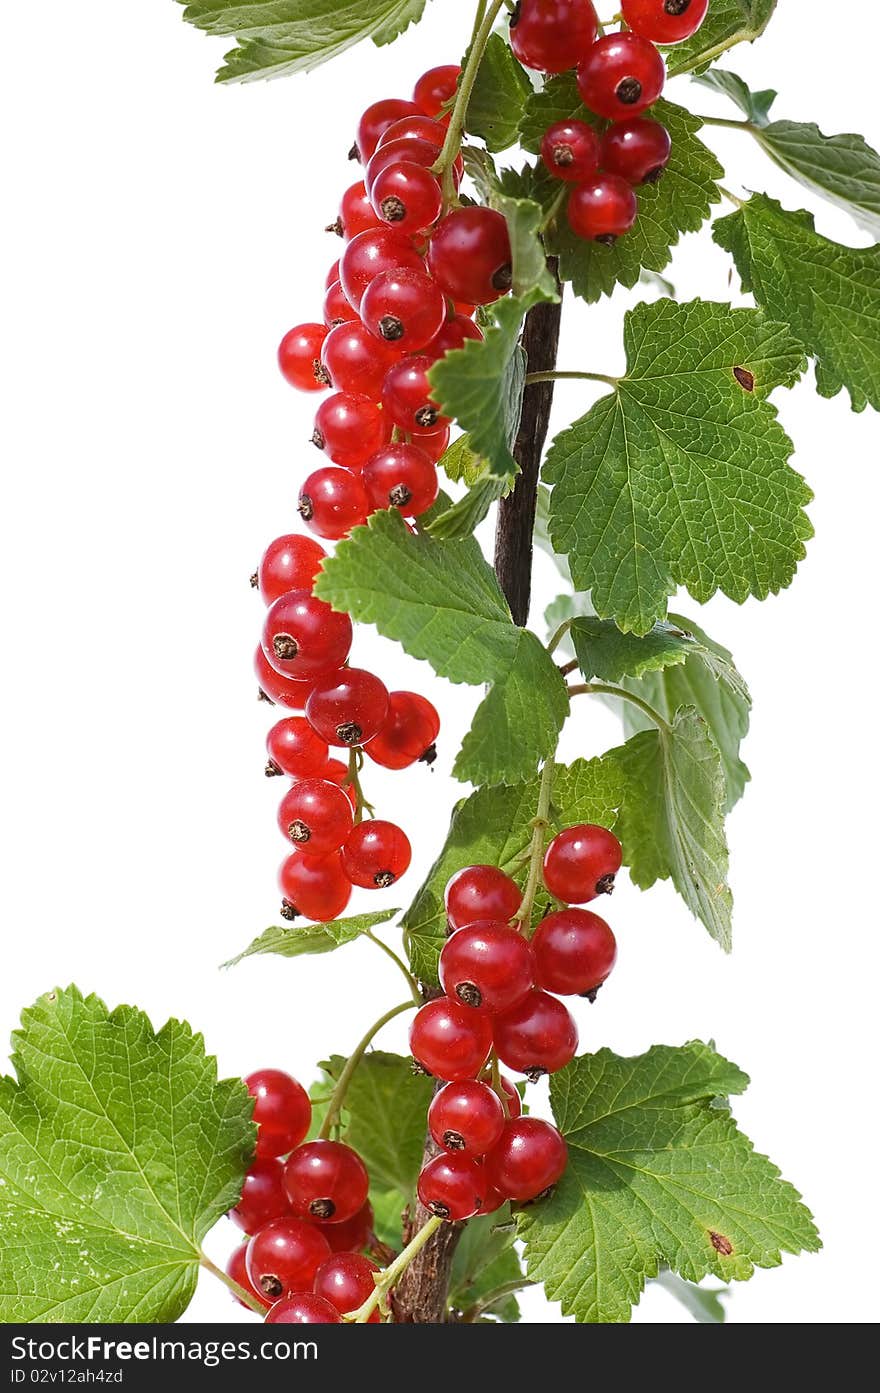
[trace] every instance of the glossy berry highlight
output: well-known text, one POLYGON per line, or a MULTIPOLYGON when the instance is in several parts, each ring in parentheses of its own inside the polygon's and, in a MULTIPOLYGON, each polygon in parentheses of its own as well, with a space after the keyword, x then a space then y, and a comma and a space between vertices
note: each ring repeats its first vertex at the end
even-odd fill
POLYGON ((555 836, 546 851, 543 867, 544 884, 552 895, 566 904, 585 904, 600 895, 612 893, 615 877, 622 864, 622 850, 619 840, 607 829, 593 824, 582 824, 567 829, 555 836))
POLYGON ((327 1140, 317 1140, 303 1144, 291 1154, 286 1164, 284 1176, 285 1189, 292 1212, 301 1219, 308 1219, 314 1223, 339 1223, 350 1219, 361 1210, 367 1200, 369 1179, 364 1163, 355 1151, 344 1143, 327 1140))
POLYGON ((626 119, 637 115, 653 104, 661 94, 665 80, 665 68, 662 57, 652 43, 629 30, 606 35, 595 43, 577 70, 577 85, 584 104, 597 115, 613 121, 626 119))
POLYGON ((427 1003, 417 1012, 410 1029, 410 1049, 416 1061, 428 1073, 449 1082, 476 1078, 485 1064, 492 1044, 492 1024, 488 1013, 470 1008, 455 1000, 441 998, 427 1003))
POLYGON ((379 732, 387 716, 389 701, 388 691, 379 679, 364 669, 344 668, 317 681, 306 703, 306 715, 316 732, 331 745, 349 748, 365 744, 379 732))
POLYGON ((485 1009, 494 1014, 508 1010, 522 1000, 534 986, 535 965, 530 944, 518 931, 501 922, 490 921, 461 928, 447 939, 440 956, 439 969, 440 981, 448 996, 456 998, 468 1007, 485 1009))
POLYGON ((501 1100, 488 1084, 474 1080, 462 1080, 447 1084, 434 1095, 428 1111, 428 1126, 434 1141, 446 1151, 467 1153, 472 1158, 482 1158, 496 1145, 503 1132, 506 1118, 501 1100))
POLYGON ((423 1167, 418 1180, 418 1196, 422 1204, 432 1215, 445 1221, 460 1222, 473 1217, 480 1211, 485 1187, 485 1176, 481 1167, 471 1158, 460 1152, 436 1156, 423 1167))
POLYGON ((393 823, 376 819, 359 823, 349 832, 342 850, 342 867, 353 884, 365 889, 386 889, 395 883, 409 868, 412 854, 410 842, 405 833, 393 823))
POLYGON ((253 1236, 248 1246, 246 1257, 246 1266, 249 1279, 254 1288, 272 1302, 288 1294, 311 1287, 315 1274, 322 1262, 330 1256, 330 1249, 318 1228, 295 1217, 284 1217, 270 1222, 253 1236))

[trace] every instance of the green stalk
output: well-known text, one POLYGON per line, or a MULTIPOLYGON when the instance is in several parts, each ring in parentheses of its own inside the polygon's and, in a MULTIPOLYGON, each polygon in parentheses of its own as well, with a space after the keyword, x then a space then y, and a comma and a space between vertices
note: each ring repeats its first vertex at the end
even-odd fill
POLYGON ((402 1013, 414 1009, 415 1002, 407 1001, 389 1010, 372 1025, 350 1055, 336 1084, 332 1094, 330 1104, 318 1135, 321 1140, 328 1140, 334 1128, 338 1126, 347 1091, 352 1078, 360 1062, 373 1039, 386 1024, 402 1013))
POLYGON ((453 178, 454 164, 460 152, 468 108, 479 69, 499 11, 503 8, 504 0, 491 0, 487 8, 484 0, 478 7, 473 35, 466 63, 462 72, 444 143, 438 159, 432 168, 434 173, 441 176, 444 204, 446 208, 454 205, 457 201, 453 178))

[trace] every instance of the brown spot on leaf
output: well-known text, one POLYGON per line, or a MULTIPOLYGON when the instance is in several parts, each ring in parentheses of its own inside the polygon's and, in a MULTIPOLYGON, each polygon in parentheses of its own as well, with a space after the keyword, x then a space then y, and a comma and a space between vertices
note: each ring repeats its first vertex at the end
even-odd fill
POLYGON ((733 1246, 730 1240, 725 1236, 717 1232, 709 1230, 709 1235, 712 1245, 718 1253, 724 1256, 730 1256, 733 1252, 733 1246))
POLYGON ((743 388, 746 392, 753 392, 755 388, 755 378, 753 373, 747 369, 737 366, 733 367, 733 374, 737 381, 743 388))

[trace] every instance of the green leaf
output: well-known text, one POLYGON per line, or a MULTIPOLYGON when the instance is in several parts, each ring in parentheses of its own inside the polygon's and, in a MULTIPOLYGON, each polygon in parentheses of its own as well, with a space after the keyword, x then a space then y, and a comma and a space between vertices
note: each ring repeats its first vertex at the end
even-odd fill
MULTIPOLYGON (((500 1288, 516 1280, 526 1281, 514 1245, 516 1234, 508 1205, 500 1211, 469 1221, 462 1233, 457 1247, 453 1264, 449 1303, 452 1310, 463 1313, 475 1304, 482 1302, 500 1288)), ((520 1318, 516 1296, 508 1293, 486 1308, 486 1313, 505 1323, 515 1322, 520 1318)))
MULTIPOLYGON (((434 1080, 413 1073, 411 1059, 376 1050, 365 1055, 352 1076, 345 1098, 346 1141, 362 1157, 370 1176, 371 1190, 399 1192, 409 1202, 414 1198, 416 1182, 421 1168, 425 1137, 425 1117, 433 1092, 434 1080)), ((329 1083, 336 1083, 346 1062, 343 1056, 334 1056, 321 1067, 329 1083)))
MULTIPOLYGON (((670 615, 669 621, 658 624, 642 638, 620 632, 613 623, 588 617, 576 620, 571 632, 581 671, 586 677, 619 684, 647 701, 668 722, 684 707, 694 707, 706 722, 721 755, 724 768, 726 792, 725 811, 729 811, 741 797, 750 774, 739 757, 740 744, 748 733, 751 697, 729 651, 717 643, 691 621, 679 615, 670 615)), ((617 702, 627 736, 654 728, 652 721, 630 702, 617 702)))
POLYGON ((692 707, 678 711, 670 728, 647 730, 632 737, 608 757, 616 758, 626 781, 617 826, 632 880, 644 890, 659 880, 669 878, 691 911, 726 952, 731 950, 732 895, 727 884, 728 852, 724 828, 726 789, 721 757, 705 721, 692 707))
POLYGON ((738 1130, 724 1099, 748 1086, 746 1076, 704 1044, 694 1042, 680 1048, 656 1046, 643 1055, 625 1060, 606 1050, 578 1059, 550 1080, 553 1113, 569 1147, 569 1167, 551 1199, 524 1209, 518 1219, 529 1277, 543 1282, 548 1296, 580 1322, 627 1322, 648 1278, 657 1277, 661 1262, 692 1283, 712 1274, 726 1282, 749 1279, 757 1268, 778 1266, 784 1252, 816 1251, 821 1244, 810 1215, 792 1186, 781 1179, 777 1168, 738 1130))
MULTIPOLYGON (((714 154, 698 138, 701 120, 681 107, 660 100, 651 111, 668 129, 672 138, 672 156, 662 179, 639 190, 640 216, 633 230, 610 247, 576 238, 562 215, 548 231, 547 250, 560 256, 560 279, 570 281, 576 294, 591 303, 611 294, 618 283, 630 288, 638 284, 643 269, 660 273, 668 264, 682 233, 699 230, 721 198, 717 183, 724 173, 714 154)), ((595 122, 580 101, 573 73, 549 80, 544 89, 530 99, 520 134, 526 148, 538 151, 543 133, 551 122, 573 116, 595 122)))
MULTIPOLYGON (((403 918, 412 970, 419 980, 430 985, 437 982, 437 961, 446 936, 444 894, 447 881, 458 871, 472 864, 496 865, 523 884, 528 871, 524 859, 531 835, 530 821, 536 815, 538 800, 538 780, 515 786, 480 789, 455 808, 445 846, 403 918)), ((607 827, 613 826, 624 787, 623 771, 615 759, 576 760, 570 767, 557 766, 554 780, 553 805, 559 826, 591 821, 607 827)))
MULTIPOLYGON (((557 285, 547 266, 546 252, 541 237, 545 215, 542 205, 533 199, 513 197, 499 190, 490 197, 491 206, 503 215, 508 225, 512 254, 513 296, 518 297, 532 296, 525 308, 529 308, 540 299, 554 301, 558 299, 557 285)), ((496 304, 496 318, 498 310, 507 302, 503 301, 496 304)))
POLYGON ((184 1312, 196 1289, 203 1236, 237 1200, 255 1142, 251 1100, 241 1079, 218 1081, 216 1063, 187 1024, 171 1020, 157 1034, 144 1014, 125 1005, 111 1013, 101 1000, 71 988, 46 994, 23 1013, 21 1030, 13 1037, 13 1062, 19 1079, 0 1079, 0 1318, 5 1322, 173 1322, 184 1312))
POLYGON ((485 783, 527 777, 555 747, 568 705, 558 668, 534 636, 514 625, 496 578, 474 538, 441 543, 423 534, 412 536, 399 516, 389 511, 374 514, 367 527, 357 528, 326 562, 316 584, 316 595, 362 622, 374 623, 382 634, 400 642, 410 655, 429 661, 438 674, 454 682, 498 684, 499 690, 490 694, 454 767, 459 778, 470 779, 477 770, 485 783), (533 683, 528 712, 523 710, 522 689, 525 679, 533 683), (504 720, 520 721, 518 729, 505 729, 504 720))
POLYGON ((485 473, 485 461, 471 449, 469 435, 463 434, 450 444, 440 459, 440 464, 450 481, 455 482, 463 482, 470 486, 477 484, 485 473))
POLYGON ((832 397, 846 386, 855 412, 863 410, 867 404, 880 411, 880 246, 859 250, 833 243, 816 233, 812 216, 806 212, 788 212, 768 196, 755 194, 737 212, 715 223, 713 233, 716 241, 733 255, 744 287, 769 314, 781 313, 816 362, 817 388, 821 396, 832 397))
POLYGON ((251 956, 273 954, 289 958, 330 952, 353 941, 377 925, 387 922, 400 912, 397 908, 321 923, 308 923, 268 928, 237 956, 224 963, 223 967, 232 967, 251 956))
POLYGON ((663 1269, 653 1281, 668 1292, 692 1315, 697 1323, 706 1324, 720 1324, 725 1322, 726 1316, 724 1301, 729 1294, 725 1289, 707 1289, 685 1281, 667 1269, 663 1269))
POLYGON ((764 32, 776 8, 776 0, 711 0, 709 11, 702 25, 692 38, 665 51, 668 75, 675 76, 689 72, 702 71, 729 49, 743 42, 752 42, 764 32))
POLYGON ((467 109, 466 132, 484 141, 488 149, 494 153, 505 150, 517 142, 518 125, 524 102, 533 89, 524 70, 514 57, 509 45, 498 33, 490 35, 467 109))
POLYGON ((225 56, 225 64, 218 72, 217 81, 246 81, 309 70, 330 60, 369 36, 379 45, 390 43, 423 13, 426 0, 193 0, 184 10, 184 19, 211 35, 234 35, 239 45, 225 56))
POLYGON ((738 602, 775 593, 790 583, 812 531, 803 509, 813 495, 788 463, 793 447, 765 398, 776 386, 794 384, 804 367, 801 347, 786 327, 755 311, 697 301, 682 305, 662 299, 627 313, 625 324, 627 371, 614 392, 554 440, 544 467, 544 480, 552 484, 550 528, 554 549, 567 554, 576 589, 591 591, 595 612, 626 630, 645 635, 665 615, 667 596, 682 585, 702 604, 719 590, 738 602))
POLYGON ((726 96, 736 103, 750 122, 761 125, 766 124, 769 112, 778 95, 776 91, 769 89, 753 92, 739 76, 727 70, 716 68, 694 79, 699 84, 726 96))
POLYGON ((492 477, 487 477, 476 482, 463 497, 432 519, 426 529, 431 537, 441 541, 459 540, 470 536, 488 515, 493 505, 509 491, 505 481, 492 477))

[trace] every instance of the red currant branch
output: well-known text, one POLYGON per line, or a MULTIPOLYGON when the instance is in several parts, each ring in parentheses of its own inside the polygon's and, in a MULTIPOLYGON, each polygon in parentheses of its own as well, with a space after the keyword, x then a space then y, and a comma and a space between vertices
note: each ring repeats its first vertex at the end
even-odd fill
POLYGON ((462 72, 444 143, 437 161, 431 171, 442 176, 442 189, 445 209, 457 203, 457 196, 454 185, 454 164, 460 152, 467 112, 477 75, 496 19, 504 4, 504 0, 491 0, 487 10, 485 0, 481 0, 477 10, 473 35, 466 63, 462 72))
POLYGON ((339 1126, 341 1114, 349 1084, 360 1062, 374 1038, 384 1026, 397 1016, 419 1004, 417 1000, 402 1003, 388 1011, 372 1025, 358 1044, 348 1059, 332 1093, 331 1100, 318 1135, 319 1140, 328 1140, 332 1131, 339 1126))
POLYGON ((529 854, 529 870, 521 904, 514 918, 524 933, 529 934, 535 899, 540 886, 547 831, 550 825, 550 810, 554 772, 554 761, 548 758, 542 770, 536 815, 531 824, 532 831, 529 854))
POLYGON ((366 1323, 377 1307, 383 1308, 387 1307, 387 1296, 402 1275, 444 1221, 432 1215, 395 1260, 376 1279, 376 1289, 358 1309, 344 1316, 344 1320, 351 1323, 366 1323))
POLYGON ((568 686, 569 697, 580 695, 607 695, 630 703, 638 707, 659 729, 671 734, 671 728, 666 720, 645 700, 633 693, 623 688, 612 685, 599 683, 586 683, 568 686))

